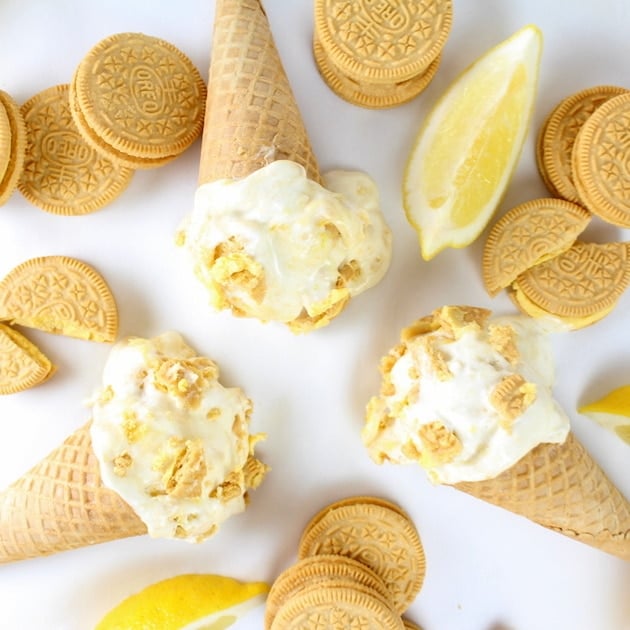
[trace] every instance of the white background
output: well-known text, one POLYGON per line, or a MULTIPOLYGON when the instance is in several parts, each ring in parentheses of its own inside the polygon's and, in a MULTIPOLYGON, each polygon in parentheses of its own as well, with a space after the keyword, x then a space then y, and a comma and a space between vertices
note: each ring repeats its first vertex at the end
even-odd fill
MULTIPOLYGON (((322 168, 355 168, 369 172, 379 184, 383 210, 395 236, 392 268, 380 285, 359 297, 329 327, 306 336, 294 336, 281 325, 265 324, 213 312, 172 238, 177 225, 191 207, 197 176, 199 141, 179 159, 161 169, 137 172, 127 191, 110 206, 85 217, 60 217, 37 210, 16 193, 0 211, 0 276, 30 257, 57 254, 79 257, 99 269, 110 285, 119 303, 121 335, 153 336, 171 328, 180 331, 192 346, 220 363, 224 385, 240 385, 255 403, 252 430, 269 433, 258 452, 274 468, 245 513, 230 520, 217 536, 201 545, 136 538, 0 567, 0 628, 86 630, 114 604, 153 581, 186 572, 212 572, 249 580, 271 580, 294 560, 299 536, 308 518, 328 502, 353 494, 374 493, 396 501, 410 512, 421 534, 427 557, 426 581, 408 615, 427 630, 622 630, 630 628, 630 565, 453 490, 429 485, 419 468, 376 467, 368 458, 359 438, 366 401, 379 389, 378 360, 397 341, 400 328, 444 303, 468 303, 510 313, 514 309, 505 294, 490 301, 479 278, 482 239, 463 251, 447 250, 428 264, 421 260, 415 234, 407 223, 401 205, 401 175, 414 135, 430 106, 456 76, 479 55, 529 22, 540 26, 545 40, 536 110, 519 166, 498 214, 523 201, 547 194, 534 165, 534 137, 548 112, 562 98, 583 88, 606 83, 630 86, 628 75, 630 6, 623 0, 510 0, 454 0, 454 23, 438 74, 427 90, 411 103, 390 110, 371 111, 349 105, 335 96, 320 79, 311 56, 312 2, 266 0, 268 16, 322 168)), ((48 86, 68 82, 81 57, 101 38, 119 31, 139 31, 169 40, 186 52, 206 77, 212 32, 213 2, 198 0, 156 1, 4 0, 0 5, 0 87, 21 103, 48 86)), ((9 484, 89 418, 83 402, 97 387, 108 346, 31 331, 25 331, 58 366, 58 373, 44 386, 0 399, 0 487, 9 484)), ((574 431, 626 496, 630 497, 630 450, 621 441, 576 412, 576 407, 630 380, 629 291, 605 320, 587 329, 554 337, 558 398, 571 417, 574 431)), ((630 240, 630 233, 594 220, 586 235, 594 241, 630 240)), ((259 616, 242 623, 241 628, 260 628, 259 616)))

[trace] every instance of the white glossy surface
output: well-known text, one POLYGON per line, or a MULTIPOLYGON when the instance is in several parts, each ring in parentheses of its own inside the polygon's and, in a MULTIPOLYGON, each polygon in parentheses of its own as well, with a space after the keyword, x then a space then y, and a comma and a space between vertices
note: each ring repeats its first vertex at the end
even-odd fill
MULTIPOLYGON (((413 517, 424 542, 428 568, 424 587, 408 614, 427 630, 622 630, 630 628, 630 565, 448 488, 431 487, 420 469, 375 466, 358 439, 365 403, 379 386, 377 361, 397 340, 401 326, 445 303, 470 303, 510 314, 514 308, 504 294, 490 301, 482 287, 479 264, 482 240, 461 251, 447 250, 429 263, 422 262, 416 240, 401 208, 401 174, 414 134, 432 102, 470 61, 529 22, 539 25, 545 37, 538 99, 532 127, 518 169, 498 213, 520 202, 547 194, 534 165, 534 137, 547 112, 565 95, 605 82, 628 86, 630 6, 623 0, 520 0, 454 1, 454 24, 438 74, 424 94, 405 106, 383 111, 362 110, 339 100, 321 81, 311 56, 311 1, 266 0, 266 9, 322 169, 353 168, 369 171, 380 187, 382 206, 395 237, 391 269, 380 285, 357 298, 328 328, 297 338, 283 327, 212 312, 172 238, 181 218, 192 208, 200 143, 164 168, 137 173, 127 191, 113 204, 89 216, 68 218, 43 213, 16 193, 0 211, 0 275, 29 257, 52 254, 75 256, 95 266, 109 282, 119 303, 122 335, 152 336, 169 329, 179 330, 191 345, 220 363, 223 383, 240 385, 255 402, 252 430, 270 434, 258 453, 274 468, 244 514, 236 517, 218 535, 201 546, 136 538, 0 567, 1 628, 78 630, 92 627, 108 608, 150 582, 184 572, 215 572, 241 578, 271 580, 295 558, 299 534, 310 516, 328 502, 351 494, 374 493, 399 502, 413 517)), ((213 3, 201 0, 81 2, 77 0, 6 0, 0 4, 0 87, 21 103, 43 88, 68 81, 84 53, 103 36, 122 31, 140 31, 167 39, 187 53, 205 75, 212 31, 213 3)), ((83 402, 98 385, 108 346, 27 331, 60 368, 51 382, 30 391, 0 399, 0 487, 11 482, 88 419, 83 402)), ((558 369, 556 396, 570 415, 574 431, 626 495, 630 497, 630 450, 616 438, 576 412, 576 406, 630 380, 629 291, 609 317, 593 327, 554 338, 558 369)), ((595 241, 630 239, 630 233, 595 220, 586 234, 595 241)), ((241 627, 260 628, 254 617, 241 627)))

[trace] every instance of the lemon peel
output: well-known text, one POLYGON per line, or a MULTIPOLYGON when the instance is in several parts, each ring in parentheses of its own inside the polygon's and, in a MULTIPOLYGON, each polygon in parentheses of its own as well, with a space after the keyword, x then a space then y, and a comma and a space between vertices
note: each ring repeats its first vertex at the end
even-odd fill
POLYGON ((453 82, 427 116, 416 138, 405 169, 403 180, 403 205, 408 220, 418 233, 422 257, 427 261, 447 247, 464 248, 476 239, 492 217, 508 185, 517 164, 529 128, 537 89, 543 33, 534 25, 527 25, 480 57, 453 82))
POLYGON ((96 626, 95 630, 225 630, 253 608, 264 603, 270 586, 263 582, 242 582, 232 578, 210 574, 183 574, 154 583, 125 599, 107 613, 96 626))
POLYGON ((588 417, 605 428, 611 430, 627 444, 630 445, 630 385, 625 385, 612 390, 599 399, 578 408, 578 412, 588 417))

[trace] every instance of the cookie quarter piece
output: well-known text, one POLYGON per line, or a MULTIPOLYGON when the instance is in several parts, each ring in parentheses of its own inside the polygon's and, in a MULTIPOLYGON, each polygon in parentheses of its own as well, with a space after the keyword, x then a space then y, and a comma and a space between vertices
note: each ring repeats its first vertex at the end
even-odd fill
POLYGON ((522 273, 531 267, 565 251, 574 243, 577 237, 587 226, 591 219, 591 214, 581 206, 565 200, 550 198, 540 198, 519 205, 511 209, 497 221, 491 229, 485 243, 482 256, 482 276, 486 289, 490 296, 494 296, 502 289, 507 287, 522 273))
POLYGON ((44 382, 54 373, 55 368, 49 359, 32 343, 19 332, 4 324, 0 324, 0 395, 12 394, 28 389, 44 382))
POLYGON ((30 259, 11 270, 0 283, 0 321, 6 321, 52 333, 101 342, 111 343, 115 341, 118 329, 118 316, 117 305, 110 289, 101 275, 89 265, 79 260, 64 256, 48 256, 30 259))

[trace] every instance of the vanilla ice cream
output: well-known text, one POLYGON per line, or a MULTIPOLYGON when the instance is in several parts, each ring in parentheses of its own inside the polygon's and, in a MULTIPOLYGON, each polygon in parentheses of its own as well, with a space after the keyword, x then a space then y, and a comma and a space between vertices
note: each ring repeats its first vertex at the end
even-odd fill
POLYGON ((381 393, 368 403, 366 423, 361 436, 373 461, 403 464, 417 462, 426 469, 432 482, 449 484, 493 478, 510 467, 539 443, 563 443, 569 431, 569 419, 553 398, 551 389, 554 377, 553 359, 547 333, 537 322, 525 316, 491 317, 490 311, 469 307, 443 307, 403 331, 401 342, 382 361, 383 384, 381 393))
POLYGON ((288 160, 277 160, 239 180, 221 180, 201 185, 196 192, 194 209, 184 222, 177 236, 177 242, 189 251, 196 274, 209 290, 212 304, 219 309, 229 308, 237 315, 287 323, 294 332, 303 332, 325 325, 344 308, 350 298, 376 284, 385 274, 391 258, 391 233, 380 211, 377 187, 371 178, 362 172, 334 171, 323 175, 324 186, 308 179, 302 166, 288 160))
POLYGON ((218 381, 219 371, 214 361, 198 355, 177 333, 169 332, 152 339, 130 338, 114 345, 104 368, 103 384, 92 401, 93 420, 91 426, 92 445, 99 463, 103 483, 122 497, 145 523, 151 536, 177 538, 196 543, 215 533, 222 522, 245 508, 247 491, 261 483, 267 468, 253 456, 254 444, 264 436, 248 434, 252 404, 239 388, 224 388, 218 381))

